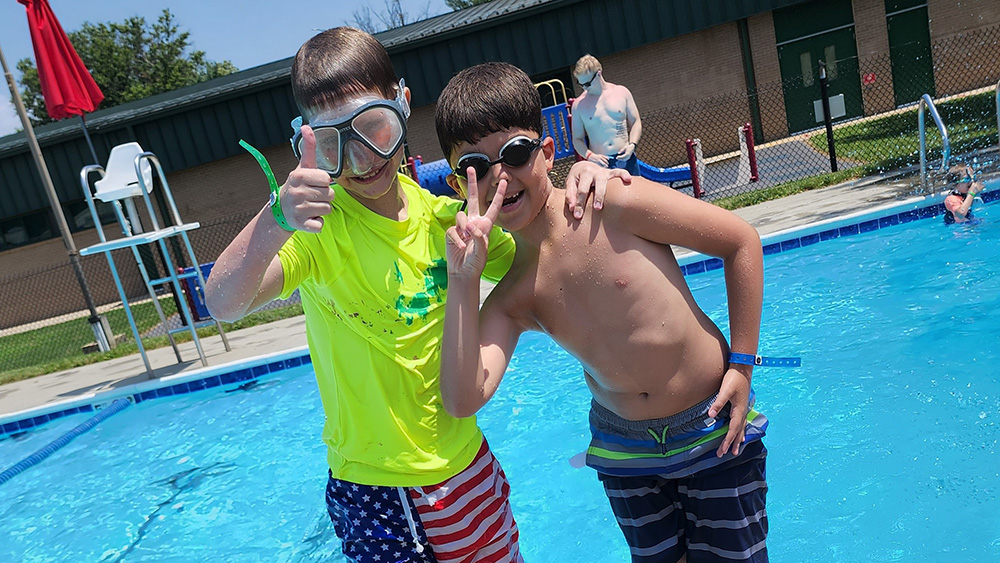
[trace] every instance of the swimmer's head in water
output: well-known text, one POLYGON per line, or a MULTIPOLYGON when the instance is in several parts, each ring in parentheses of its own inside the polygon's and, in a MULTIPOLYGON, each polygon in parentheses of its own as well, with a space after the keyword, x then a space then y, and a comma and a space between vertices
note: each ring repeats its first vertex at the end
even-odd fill
POLYGON ((951 167, 946 176, 946 182, 955 189, 964 188, 968 188, 970 184, 974 181, 973 172, 970 167, 964 164, 959 164, 951 167))

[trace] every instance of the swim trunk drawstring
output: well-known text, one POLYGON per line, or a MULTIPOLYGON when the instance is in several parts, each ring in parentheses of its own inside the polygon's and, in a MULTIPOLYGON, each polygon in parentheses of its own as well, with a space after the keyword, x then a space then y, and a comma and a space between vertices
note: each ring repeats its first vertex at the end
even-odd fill
POLYGON ((416 525, 410 510, 407 494, 403 487, 397 487, 397 491, 399 495, 402 506, 404 510, 415 548, 417 553, 424 553, 424 546, 420 543, 418 534, 416 529, 416 525))
POLYGON ((665 425, 662 430, 662 432, 658 435, 656 431, 652 428, 647 428, 647 432, 653 437, 656 442, 660 445, 661 453, 666 454, 667 450, 666 441, 666 434, 670 426, 669 425, 665 425))

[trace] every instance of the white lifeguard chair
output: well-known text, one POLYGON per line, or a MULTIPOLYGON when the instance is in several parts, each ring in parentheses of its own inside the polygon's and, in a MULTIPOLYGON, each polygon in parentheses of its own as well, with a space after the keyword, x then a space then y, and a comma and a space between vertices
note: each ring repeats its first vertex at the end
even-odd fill
POLYGON ((106 257, 134 337, 149 377, 154 375, 111 251, 127 248, 131 250, 146 288, 179 363, 183 361, 173 334, 187 330, 191 335, 203 367, 208 363, 196 329, 214 324, 218 330, 226 350, 231 349, 221 323, 214 319, 196 321, 181 288, 181 279, 196 277, 201 288, 205 288, 205 280, 186 232, 199 228, 199 222, 184 223, 181 219, 167 181, 157 157, 152 152, 144 152, 138 143, 132 142, 115 146, 111 151, 106 169, 98 165, 89 165, 81 169, 80 180, 100 241, 96 244, 80 250, 82 256, 103 253, 106 257), (177 296, 178 307, 184 327, 170 329, 154 288, 161 285, 170 285, 177 296), (151 280, 138 246, 158 243, 167 275, 151 280), (123 236, 111 240, 107 239, 94 202, 95 198, 113 206, 123 236), (194 267, 190 273, 178 273, 165 241, 175 237, 180 237, 188 259, 194 267), (150 198, 153 187, 153 171, 154 167, 168 206, 162 219, 171 226, 162 226, 150 198), (152 230, 144 230, 136 202, 142 200, 152 230), (91 185, 90 178, 95 171, 102 177, 91 185))

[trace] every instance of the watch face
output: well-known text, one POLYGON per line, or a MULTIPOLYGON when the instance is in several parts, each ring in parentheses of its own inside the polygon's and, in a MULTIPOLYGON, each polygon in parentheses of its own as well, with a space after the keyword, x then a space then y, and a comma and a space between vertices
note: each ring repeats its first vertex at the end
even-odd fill
POLYGON ((272 191, 270 194, 269 199, 268 205, 270 206, 274 206, 277 200, 277 193, 272 191))

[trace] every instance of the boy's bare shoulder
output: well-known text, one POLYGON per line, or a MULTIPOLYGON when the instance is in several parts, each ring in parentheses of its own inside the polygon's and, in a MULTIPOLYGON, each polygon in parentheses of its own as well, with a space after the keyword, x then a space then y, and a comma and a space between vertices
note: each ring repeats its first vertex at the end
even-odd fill
POLYGON ((602 213, 627 213, 635 211, 648 212, 663 206, 674 208, 684 205, 689 197, 667 186, 633 174, 630 185, 626 186, 620 179, 614 178, 608 182, 604 206, 602 213))

